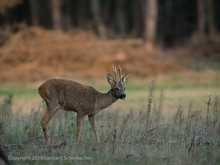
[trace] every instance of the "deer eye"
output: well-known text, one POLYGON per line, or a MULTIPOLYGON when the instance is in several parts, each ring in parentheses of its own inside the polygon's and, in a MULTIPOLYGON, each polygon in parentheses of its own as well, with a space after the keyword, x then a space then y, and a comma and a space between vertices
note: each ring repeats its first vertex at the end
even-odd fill
POLYGON ((117 91, 119 91, 119 88, 117 87, 114 89, 117 91))

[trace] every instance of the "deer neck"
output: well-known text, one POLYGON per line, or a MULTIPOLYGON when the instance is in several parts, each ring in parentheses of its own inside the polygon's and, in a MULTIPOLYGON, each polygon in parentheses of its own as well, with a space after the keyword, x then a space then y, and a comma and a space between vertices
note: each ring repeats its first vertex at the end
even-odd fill
POLYGON ((115 102, 116 100, 117 102, 117 98, 113 96, 112 91, 113 90, 110 90, 106 93, 102 93, 98 92, 96 95, 96 98, 95 109, 100 110, 105 108, 109 106, 115 102))

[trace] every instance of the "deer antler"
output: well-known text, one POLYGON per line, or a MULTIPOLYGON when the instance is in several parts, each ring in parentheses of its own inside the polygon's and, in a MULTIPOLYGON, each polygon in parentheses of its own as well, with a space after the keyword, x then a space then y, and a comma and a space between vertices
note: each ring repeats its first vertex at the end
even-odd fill
POLYGON ((119 78, 121 82, 122 80, 122 71, 120 65, 119 66, 119 78))
POLYGON ((117 71, 115 66, 112 66, 112 69, 115 77, 115 81, 118 82, 118 77, 117 79, 118 75, 117 77, 117 71))

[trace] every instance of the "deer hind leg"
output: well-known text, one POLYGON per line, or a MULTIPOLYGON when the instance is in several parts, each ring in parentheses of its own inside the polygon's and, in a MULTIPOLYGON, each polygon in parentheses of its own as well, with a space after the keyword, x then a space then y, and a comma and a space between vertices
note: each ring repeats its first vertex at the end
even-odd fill
POLYGON ((81 142, 80 141, 81 133, 82 123, 83 125, 83 120, 85 116, 84 116, 77 114, 77 137, 76 135, 77 143, 81 142))
POLYGON ((47 125, 57 110, 58 110, 59 106, 48 106, 48 107, 43 118, 42 117, 41 123, 44 134, 45 140, 45 144, 51 144, 51 140, 48 133, 48 129, 47 125))
POLYGON ((100 142, 100 140, 96 130, 96 124, 95 119, 95 115, 88 115, 88 118, 91 125, 96 138, 96 143, 99 144, 100 142))

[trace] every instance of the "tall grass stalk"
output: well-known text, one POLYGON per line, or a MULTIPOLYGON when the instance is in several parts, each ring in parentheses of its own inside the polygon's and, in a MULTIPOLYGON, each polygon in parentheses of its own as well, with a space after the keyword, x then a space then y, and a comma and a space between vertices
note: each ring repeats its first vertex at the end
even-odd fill
POLYGON ((150 121, 150 117, 152 109, 153 98, 155 89, 155 81, 151 81, 148 88, 148 92, 149 92, 147 100, 147 108, 146 123, 146 130, 150 129, 149 128, 150 121))
POLYGON ((191 124, 192 120, 191 122, 192 116, 191 118, 192 114, 193 108, 193 103, 194 102, 190 101, 188 111, 187 117, 187 121, 186 125, 187 123, 186 128, 186 130, 189 134, 191 132, 190 128, 191 126, 191 124))
POLYGON ((218 123, 219 120, 220 122, 220 98, 217 96, 215 96, 213 102, 213 127, 216 128, 218 123))
POLYGON ((174 117, 174 124, 179 126, 179 129, 182 125, 183 121, 183 110, 181 101, 180 101, 178 106, 177 111, 174 117))
POLYGON ((159 103, 158 107, 156 111, 156 126, 158 126, 161 119, 161 114, 163 106, 164 95, 164 91, 162 90, 161 90, 159 99, 159 103))
POLYGON ((206 126, 209 126, 209 114, 211 102, 212 97, 211 99, 211 95, 208 96, 208 101, 206 102, 207 106, 206 113, 207 111, 206 118, 206 126))

